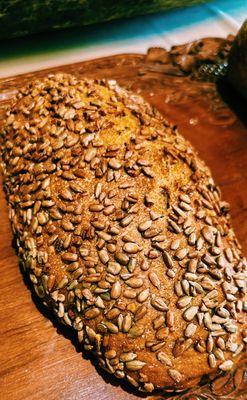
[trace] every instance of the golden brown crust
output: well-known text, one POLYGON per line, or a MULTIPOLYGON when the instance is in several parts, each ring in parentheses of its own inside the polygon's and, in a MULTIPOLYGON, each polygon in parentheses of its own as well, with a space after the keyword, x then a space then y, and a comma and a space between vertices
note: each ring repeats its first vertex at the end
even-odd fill
POLYGON ((51 307, 60 320, 76 329, 85 349, 95 352, 101 366, 120 378, 124 378, 140 390, 151 391, 158 388, 184 388, 194 386, 205 375, 229 370, 243 353, 246 340, 246 264, 229 222, 228 205, 221 201, 219 190, 215 185, 209 171, 192 148, 161 115, 147 105, 142 99, 119 88, 115 82, 79 80, 69 75, 58 74, 34 82, 19 92, 16 100, 8 111, 2 138, 4 183, 10 209, 10 217, 19 248, 19 255, 39 297, 51 307))

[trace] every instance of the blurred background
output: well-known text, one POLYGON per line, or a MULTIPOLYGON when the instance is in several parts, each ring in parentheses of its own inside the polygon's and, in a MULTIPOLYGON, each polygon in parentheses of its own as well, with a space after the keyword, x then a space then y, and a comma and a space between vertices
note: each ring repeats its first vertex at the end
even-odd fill
POLYGON ((196 0, 126 0, 7 0, 0 0, 0 77, 5 77, 59 65, 73 63, 99 57, 122 53, 145 53, 149 47, 155 46, 169 48, 174 45, 209 36, 225 37, 229 34, 235 34, 247 15, 247 0, 214 0, 210 1, 196 0))

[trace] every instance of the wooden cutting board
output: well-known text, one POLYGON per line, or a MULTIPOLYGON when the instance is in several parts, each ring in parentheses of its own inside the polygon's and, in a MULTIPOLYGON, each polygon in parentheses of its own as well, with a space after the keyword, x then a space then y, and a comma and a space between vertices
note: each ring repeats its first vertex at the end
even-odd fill
MULTIPOLYGON (((0 192, 1 219, 0 228, 0 384, 1 389, 0 396, 2 400, 112 400, 130 400, 139 399, 143 396, 133 391, 96 367, 94 361, 81 353, 79 348, 75 347, 75 337, 68 329, 59 327, 49 312, 43 309, 32 295, 18 267, 18 261, 13 247, 6 203, 1 185, 0 192)), ((247 256, 247 129, 244 123, 244 107, 237 98, 225 91, 224 96, 232 101, 233 109, 237 107, 240 117, 222 101, 215 84, 189 80, 189 78, 167 75, 162 65, 154 60, 149 62, 145 55, 136 55, 121 55, 85 62, 0 80, 0 115, 17 89, 32 78, 45 75, 52 71, 66 71, 81 76, 116 79, 123 85, 143 95, 145 99, 155 106, 171 121, 177 124, 181 133, 189 139, 210 167, 217 183, 221 186, 224 199, 231 204, 233 226, 247 256)), ((235 382, 229 392, 234 391, 235 382)), ((191 400, 200 397, 186 397, 191 400)), ((227 389, 224 389, 228 400, 227 389)))

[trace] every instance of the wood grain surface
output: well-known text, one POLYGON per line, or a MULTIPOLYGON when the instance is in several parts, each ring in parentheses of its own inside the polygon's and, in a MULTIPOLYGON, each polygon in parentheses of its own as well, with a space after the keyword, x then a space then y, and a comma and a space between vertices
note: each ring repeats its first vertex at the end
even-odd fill
MULTIPOLYGON (((32 294, 18 266, 18 260, 13 247, 6 202, 1 185, 0 192, 1 217, 0 222, 0 340, 0 399, 5 400, 66 400, 134 400, 145 396, 134 392, 129 388, 121 384, 113 377, 99 370, 91 359, 77 347, 74 336, 69 329, 58 327, 50 313, 43 308, 32 294)), ((245 108, 238 97, 226 88, 217 87, 212 83, 192 81, 188 78, 167 75, 162 64, 148 61, 144 55, 119 55, 112 57, 61 67, 54 69, 73 73, 80 76, 116 79, 123 85, 142 94, 144 98, 161 111, 165 117, 179 126, 179 130, 195 147, 211 169, 216 181, 221 187, 224 199, 230 203, 233 224, 237 235, 243 247, 243 252, 247 256, 247 134, 245 108)), ((0 114, 17 89, 32 78, 45 75, 49 70, 0 80, 0 114)), ((230 399, 225 389, 224 396, 215 398, 230 399)), ((246 399, 245 395, 238 394, 236 399, 246 399)), ((192 395, 186 399, 198 399, 203 398, 192 395)))

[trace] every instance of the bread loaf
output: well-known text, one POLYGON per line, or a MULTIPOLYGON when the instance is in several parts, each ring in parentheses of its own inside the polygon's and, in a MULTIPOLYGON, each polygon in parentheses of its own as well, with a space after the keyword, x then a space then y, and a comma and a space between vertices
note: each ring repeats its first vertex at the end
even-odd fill
POLYGON ((198 384, 207 376, 211 376, 231 370, 245 351, 247 333, 246 316, 246 263, 229 221, 229 205, 221 200, 220 191, 215 185, 209 170, 199 158, 192 146, 162 116, 139 97, 119 87, 115 81, 81 80, 69 75, 57 74, 31 83, 20 91, 8 110, 1 136, 2 168, 10 218, 21 262, 42 302, 52 309, 59 320, 76 330, 83 349, 95 353, 100 366, 143 391, 151 392, 156 389, 181 390, 198 384))

